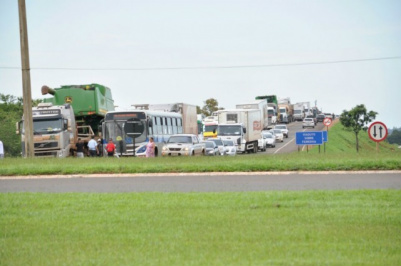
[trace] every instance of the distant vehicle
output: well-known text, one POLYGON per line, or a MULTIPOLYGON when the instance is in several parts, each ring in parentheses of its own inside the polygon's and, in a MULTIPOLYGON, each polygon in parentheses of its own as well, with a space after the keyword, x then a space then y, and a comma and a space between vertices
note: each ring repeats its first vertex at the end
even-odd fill
POLYGON ((205 144, 199 142, 199 140, 196 134, 177 134, 171 136, 163 147, 162 150, 162 156, 187 156, 202 155, 204 152, 205 144))
POLYGON ((315 126, 317 124, 317 120, 316 116, 312 115, 309 115, 305 118, 312 118, 314 122, 315 126))
POLYGON ((276 129, 280 129, 282 132, 285 138, 288 138, 288 132, 289 132, 287 127, 288 126, 284 125, 279 124, 281 125, 277 125, 273 128, 276 129))
POLYGON ((208 141, 212 141, 213 142, 217 145, 219 152, 220 155, 225 155, 225 149, 224 144, 221 138, 209 138, 208 141))
POLYGON ((266 143, 266 147, 275 147, 276 139, 274 135, 270 132, 266 131, 262 131, 263 138, 265 139, 266 143))
POLYGON ((315 126, 315 124, 313 118, 305 118, 303 121, 302 127, 304 128, 306 127, 310 127, 314 128, 315 126))
POLYGON ((260 138, 260 134, 262 130, 262 120, 260 110, 256 109, 232 109, 230 110, 221 110, 218 115, 219 117, 219 124, 217 130, 217 135, 223 139, 229 139, 233 140, 237 145, 237 151, 242 153, 249 152, 257 153, 258 149, 258 139, 260 138))
POLYGON ((235 144, 233 140, 225 139, 227 140, 223 140, 224 145, 225 149, 226 155, 235 156, 237 151, 236 145, 235 144))
POLYGON ((276 138, 276 140, 280 141, 281 142, 285 141, 284 140, 284 136, 281 130, 279 129, 273 129, 270 131, 273 131, 276 138))
POLYGON ((205 146, 204 155, 209 156, 213 156, 218 155, 219 151, 218 147, 215 142, 211 141, 204 141, 205 146))
POLYGON ((325 118, 325 115, 323 114, 318 114, 316 120, 317 118, 317 122, 323 122, 325 118))

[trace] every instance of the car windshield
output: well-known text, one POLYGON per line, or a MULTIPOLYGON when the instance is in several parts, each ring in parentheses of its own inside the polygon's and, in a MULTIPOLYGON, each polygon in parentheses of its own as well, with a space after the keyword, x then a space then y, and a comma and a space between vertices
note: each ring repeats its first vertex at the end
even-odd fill
POLYGON ((284 125, 278 125, 276 126, 275 127, 275 128, 280 129, 286 129, 286 126, 284 125))
POLYGON ((273 135, 269 133, 264 133, 263 136, 265 138, 273 138, 273 135))
POLYGON ((214 141, 213 142, 217 144, 215 145, 222 146, 224 145, 221 139, 207 139, 210 141, 214 141))
POLYGON ((312 121, 312 119, 310 118, 306 118, 305 121, 308 122, 312 121))
POLYGON ((168 141, 168 143, 192 143, 192 138, 189 136, 171 136, 168 141))
POLYGON ((223 140, 224 145, 227 146, 234 146, 234 142, 231 140, 223 140))
POLYGON ((214 148, 214 146, 215 146, 213 142, 208 141, 206 142, 205 143, 205 147, 208 148, 214 148))
POLYGON ((276 129, 273 131, 277 134, 281 134, 282 133, 280 129, 276 129))

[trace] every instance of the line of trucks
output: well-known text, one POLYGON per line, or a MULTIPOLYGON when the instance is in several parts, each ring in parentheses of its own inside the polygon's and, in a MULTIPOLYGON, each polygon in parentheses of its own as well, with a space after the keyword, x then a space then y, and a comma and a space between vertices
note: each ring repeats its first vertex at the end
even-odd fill
MULTIPOLYGON (((34 150, 35 156, 47 157, 65 157, 73 155, 78 138, 87 143, 94 135, 101 137, 101 126, 107 112, 114 111, 114 102, 111 91, 108 87, 98 84, 90 84, 86 85, 68 85, 53 89, 46 86, 42 86, 42 95, 50 95, 54 97, 44 99, 39 105, 32 110, 34 142, 34 150)), ((230 139, 237 143, 237 153, 258 152, 258 141, 261 135, 261 131, 271 128, 275 123, 289 123, 296 120, 301 120, 312 111, 307 101, 292 105, 289 98, 279 99, 274 95, 258 96, 248 103, 237 104, 235 109, 219 110, 209 117, 203 118, 203 139, 214 137, 219 137, 223 139, 230 139)), ((182 133, 198 133, 196 107, 192 105, 181 104, 179 109, 182 115, 194 119, 187 119, 192 124, 182 133)), ((25 156, 24 145, 25 139, 23 125, 24 116, 21 121, 17 123, 17 134, 21 134, 22 155, 25 156)), ((148 104, 145 108, 154 109, 154 108, 166 111, 173 111, 175 105, 161 105, 151 108, 148 104)))

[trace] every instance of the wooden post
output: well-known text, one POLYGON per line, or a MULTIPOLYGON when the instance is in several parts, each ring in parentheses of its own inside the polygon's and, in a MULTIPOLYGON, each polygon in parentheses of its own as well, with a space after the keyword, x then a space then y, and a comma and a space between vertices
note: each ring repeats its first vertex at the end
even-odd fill
POLYGON ((25 157, 34 157, 33 130, 32 107, 31 86, 30 75, 29 52, 26 13, 25 0, 18 0, 19 15, 20 33, 21 55, 21 60, 23 88, 23 97, 24 119, 25 150, 25 157))

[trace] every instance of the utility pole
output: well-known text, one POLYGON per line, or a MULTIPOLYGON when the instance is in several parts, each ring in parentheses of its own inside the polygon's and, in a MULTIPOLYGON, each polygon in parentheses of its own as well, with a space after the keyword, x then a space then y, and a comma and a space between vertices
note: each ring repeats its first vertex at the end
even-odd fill
POLYGON ((25 0, 18 0, 18 1, 20 32, 21 56, 21 60, 23 88, 23 99, 24 117, 25 153, 25 157, 34 157, 33 132, 32 105, 31 86, 30 73, 29 54, 28 39, 27 28, 26 11, 25 0))

